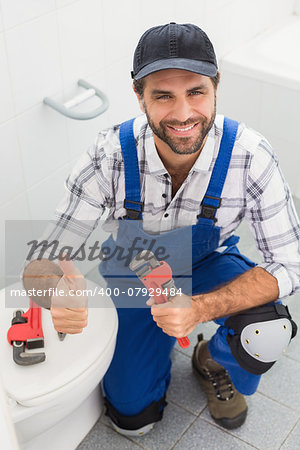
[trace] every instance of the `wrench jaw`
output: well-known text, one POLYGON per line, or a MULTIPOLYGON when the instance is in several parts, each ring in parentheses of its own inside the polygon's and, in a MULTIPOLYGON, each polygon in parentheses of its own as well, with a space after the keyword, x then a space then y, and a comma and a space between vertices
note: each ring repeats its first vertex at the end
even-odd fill
POLYGON ((173 297, 177 295, 176 294, 172 295, 171 294, 170 292, 176 292, 176 287, 173 279, 171 279, 166 282, 162 284, 162 289, 164 290, 168 290, 168 298, 169 300, 173 297))
MULTIPOLYGON (((164 303, 177 294, 171 295, 172 290, 176 292, 175 284, 172 275, 171 267, 164 261, 159 262, 153 253, 148 250, 144 250, 137 255, 131 262, 129 265, 130 269, 136 273, 136 274, 148 290, 154 288, 159 288, 160 292, 166 290, 167 294, 161 292, 157 295, 155 295, 155 303, 164 303), (153 272, 151 276, 151 272, 153 272)), ((179 344, 182 348, 186 348, 191 344, 187 336, 182 338, 177 338, 179 344)))
POLYGON ((139 278, 146 276, 149 273, 155 268, 159 267, 160 263, 152 252, 148 250, 144 250, 139 253, 139 254, 135 256, 131 262, 130 262, 129 267, 133 272, 137 272, 136 273, 139 278), (148 264, 148 266, 144 265, 148 264))
POLYGON ((38 353, 29 353, 25 352, 25 346, 29 350, 44 347, 44 339, 41 324, 41 311, 37 309, 32 309, 32 306, 25 314, 23 310, 18 310, 14 311, 13 318, 11 322, 12 325, 8 332, 8 341, 13 347, 13 359, 16 364, 24 366, 33 365, 45 361, 46 357, 45 353, 42 352, 38 353), (24 332, 21 331, 23 326, 24 332))
POLYGON ((163 303, 167 301, 171 298, 170 291, 171 287, 175 289, 175 285, 172 276, 172 272, 170 267, 165 261, 158 261, 154 254, 148 250, 144 250, 137 255, 131 262, 129 265, 130 269, 135 272, 137 276, 146 287, 148 289, 157 290, 161 292, 155 296, 156 303, 163 303))
MULTIPOLYGON (((19 365, 26 366, 36 364, 45 361, 46 356, 44 352, 38 353, 25 353, 25 342, 21 341, 13 341, 13 359, 15 363, 19 365)), ((27 341, 27 345, 28 349, 31 348, 37 348, 44 347, 44 340, 39 338, 37 339, 32 339, 27 341), (39 341, 37 342, 29 342, 31 341, 39 341)))

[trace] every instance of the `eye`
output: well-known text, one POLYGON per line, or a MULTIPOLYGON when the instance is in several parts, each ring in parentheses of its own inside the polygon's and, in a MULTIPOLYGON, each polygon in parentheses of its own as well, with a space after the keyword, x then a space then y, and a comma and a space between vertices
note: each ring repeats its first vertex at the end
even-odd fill
POLYGON ((165 100, 170 98, 170 96, 166 94, 162 95, 161 95, 156 98, 159 100, 165 100))
POLYGON ((203 92, 201 91, 193 91, 189 94, 192 96, 195 96, 203 94, 203 92))

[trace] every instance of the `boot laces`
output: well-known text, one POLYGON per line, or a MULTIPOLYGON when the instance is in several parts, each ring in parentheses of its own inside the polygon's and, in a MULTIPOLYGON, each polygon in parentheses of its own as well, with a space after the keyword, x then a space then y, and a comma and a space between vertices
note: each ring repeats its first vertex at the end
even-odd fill
POLYGON ((212 384, 214 388, 216 397, 220 400, 223 401, 227 401, 231 399, 233 397, 234 393, 232 382, 229 375, 227 370, 224 369, 216 372, 210 372, 207 368, 206 371, 209 380, 212 384))

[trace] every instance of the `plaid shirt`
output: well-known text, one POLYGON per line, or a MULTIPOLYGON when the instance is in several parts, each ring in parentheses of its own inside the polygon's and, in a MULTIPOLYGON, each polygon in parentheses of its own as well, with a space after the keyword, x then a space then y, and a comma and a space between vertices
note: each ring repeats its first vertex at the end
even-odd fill
MULTIPOLYGON (((248 223, 264 262, 258 265, 277 278, 281 298, 300 290, 300 228, 288 185, 285 181, 278 165, 278 161, 270 145, 262 135, 240 123, 222 195, 222 205, 216 212, 217 224, 220 228, 220 246, 234 232, 244 217, 248 223)), ((222 135, 223 123, 223 116, 217 115, 214 125, 210 131, 204 147, 185 180, 173 199, 171 178, 159 157, 154 144, 153 134, 143 114, 134 121, 134 131, 138 154, 141 183, 141 199, 144 203, 143 224, 145 231, 161 232, 196 223, 201 207, 200 205, 207 188, 218 152, 222 135)), ((85 241, 96 226, 105 209, 109 209, 104 229, 114 232, 117 218, 125 216, 126 212, 123 206, 125 195, 124 164, 119 139, 119 125, 99 133, 94 144, 79 160, 66 182, 66 193, 56 211, 55 218, 55 228, 58 233, 66 229, 79 237, 78 241, 85 241)))

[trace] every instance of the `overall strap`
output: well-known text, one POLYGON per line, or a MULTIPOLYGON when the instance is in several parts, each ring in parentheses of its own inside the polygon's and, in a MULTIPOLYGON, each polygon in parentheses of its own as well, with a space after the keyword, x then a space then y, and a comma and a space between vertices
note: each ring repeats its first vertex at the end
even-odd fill
POLYGON ((232 151, 235 141, 238 128, 238 122, 225 117, 224 116, 223 133, 219 151, 213 170, 208 187, 201 204, 202 205, 201 212, 199 216, 199 221, 203 219, 212 220, 214 224, 216 221, 215 217, 217 209, 221 206, 221 196, 231 158, 232 151))
POLYGON ((140 182, 140 175, 138 162, 137 151, 133 129, 134 119, 124 122, 120 125, 119 136, 124 162, 125 178, 125 192, 124 207, 126 210, 126 219, 135 220, 142 219, 142 213, 144 204, 141 202, 140 193, 141 189, 140 182))

